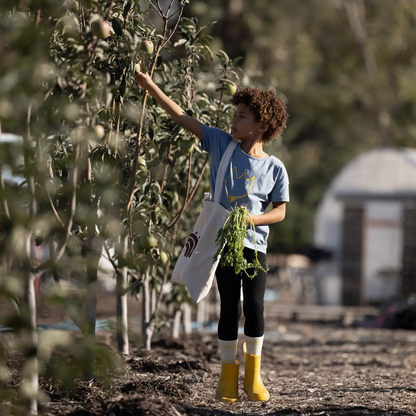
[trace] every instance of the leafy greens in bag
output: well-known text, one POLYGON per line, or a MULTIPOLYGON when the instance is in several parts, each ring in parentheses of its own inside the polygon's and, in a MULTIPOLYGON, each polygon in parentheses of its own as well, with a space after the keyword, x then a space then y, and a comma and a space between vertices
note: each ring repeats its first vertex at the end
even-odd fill
MULTIPOLYGON (((214 259, 215 262, 221 255, 220 264, 223 267, 232 267, 236 274, 245 272, 248 277, 252 279, 257 275, 259 270, 266 272, 268 270, 263 268, 257 256, 257 251, 255 248, 255 260, 250 264, 244 257, 243 251, 244 249, 243 241, 247 234, 247 219, 249 215, 247 208, 240 206, 233 209, 227 216, 224 225, 218 232, 216 242, 219 247, 214 259), (224 251, 227 244, 228 250, 224 251)), ((251 230, 255 233, 254 223, 251 221, 250 226, 251 230)))

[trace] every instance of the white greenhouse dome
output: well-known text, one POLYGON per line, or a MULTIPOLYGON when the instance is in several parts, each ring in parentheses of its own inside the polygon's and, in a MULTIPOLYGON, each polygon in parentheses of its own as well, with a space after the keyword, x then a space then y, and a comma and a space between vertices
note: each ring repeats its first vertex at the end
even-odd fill
POLYGON ((377 148, 360 155, 347 164, 334 179, 327 190, 317 210, 315 221, 314 244, 331 252, 333 258, 318 263, 315 270, 318 287, 318 302, 325 304, 358 304, 378 303, 406 295, 416 290, 416 211, 416 149, 392 148, 377 148))

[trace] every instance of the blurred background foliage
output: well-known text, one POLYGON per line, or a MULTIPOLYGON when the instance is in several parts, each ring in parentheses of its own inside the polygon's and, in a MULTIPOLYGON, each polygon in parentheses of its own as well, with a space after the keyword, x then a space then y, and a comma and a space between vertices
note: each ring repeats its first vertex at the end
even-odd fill
POLYGON ((193 0, 185 11, 190 16, 198 17, 203 22, 218 21, 212 26, 213 48, 222 48, 233 58, 239 56, 243 58, 239 64, 243 70, 257 85, 276 88, 286 99, 291 117, 281 143, 270 144, 268 151, 281 158, 287 166, 291 183, 291 198, 286 218, 281 224, 271 227, 269 251, 286 252, 302 251, 311 241, 314 213, 323 193, 342 166, 362 151, 379 146, 416 146, 415 104, 416 100, 416 39, 414 35, 416 27, 416 0, 404 0, 381 2, 374 0, 313 0, 306 2, 302 0, 262 0, 254 2, 247 0, 221 0, 203 1, 193 0))

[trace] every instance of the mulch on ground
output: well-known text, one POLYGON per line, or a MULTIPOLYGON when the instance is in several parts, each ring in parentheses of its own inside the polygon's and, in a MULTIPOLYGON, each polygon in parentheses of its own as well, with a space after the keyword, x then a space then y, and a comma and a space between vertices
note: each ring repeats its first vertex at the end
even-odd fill
MULTIPOLYGON (((43 377, 40 385, 49 400, 40 406, 40 414, 50 416, 60 415, 71 416, 117 416, 126 415, 183 416, 187 415, 212 416, 239 415, 243 416, 266 415, 335 415, 339 416, 360 415, 414 415, 416 408, 416 333, 412 331, 356 328, 342 328, 338 326, 295 323, 286 323, 275 336, 265 340, 263 355, 263 379, 271 394, 271 400, 266 403, 249 402, 242 389, 244 366, 240 342, 239 360, 241 364, 240 373, 240 400, 230 406, 214 401, 215 390, 220 370, 220 358, 215 334, 194 334, 178 341, 171 340, 169 336, 156 335, 151 353, 140 348, 133 348, 129 356, 121 356, 107 346, 108 352, 118 357, 120 365, 117 369, 108 366, 108 381, 99 380, 91 383, 76 381, 72 389, 68 391, 51 378, 43 377)), ((15 389, 20 381, 18 377, 19 357, 9 356, 9 366, 15 376, 9 382, 9 389, 15 389)), ((99 373, 105 376, 106 366, 102 359, 99 365, 99 373)), ((100 334, 102 338, 109 339, 110 335, 100 334)))

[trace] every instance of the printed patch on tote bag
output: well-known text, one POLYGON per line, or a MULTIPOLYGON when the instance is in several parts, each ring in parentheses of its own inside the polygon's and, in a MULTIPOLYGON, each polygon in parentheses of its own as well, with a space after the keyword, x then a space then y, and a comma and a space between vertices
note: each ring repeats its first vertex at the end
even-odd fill
POLYGON ((189 237, 187 242, 185 245, 184 250, 185 248, 184 257, 190 258, 192 255, 195 249, 198 244, 200 237, 197 236, 198 232, 197 231, 194 233, 192 232, 189 237))

